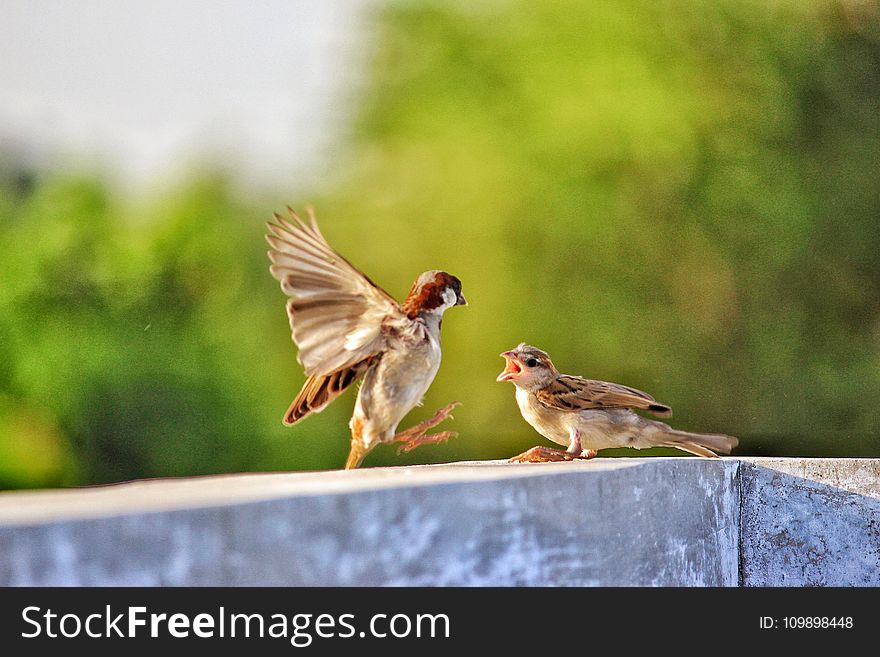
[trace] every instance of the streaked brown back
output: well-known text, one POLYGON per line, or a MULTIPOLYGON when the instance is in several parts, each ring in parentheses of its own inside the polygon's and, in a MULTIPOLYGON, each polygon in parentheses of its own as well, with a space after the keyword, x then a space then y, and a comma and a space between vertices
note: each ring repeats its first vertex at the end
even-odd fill
POLYGON ((535 392, 537 399, 546 406, 562 411, 575 412, 585 410, 630 408, 647 411, 658 416, 667 417, 672 415, 672 409, 668 406, 656 402, 652 396, 640 390, 619 384, 586 379, 569 375, 560 375, 549 385, 535 392))

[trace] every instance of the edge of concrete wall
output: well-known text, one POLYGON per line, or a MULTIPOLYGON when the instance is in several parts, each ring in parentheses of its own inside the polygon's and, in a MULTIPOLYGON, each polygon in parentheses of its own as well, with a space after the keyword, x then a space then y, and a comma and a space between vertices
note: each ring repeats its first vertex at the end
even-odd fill
POLYGON ((589 462, 529 465, 484 462, 310 473, 247 474, 138 482, 86 489, 0 493, 0 585, 464 585, 683 586, 880 585, 880 459, 790 459, 600 458, 589 462))

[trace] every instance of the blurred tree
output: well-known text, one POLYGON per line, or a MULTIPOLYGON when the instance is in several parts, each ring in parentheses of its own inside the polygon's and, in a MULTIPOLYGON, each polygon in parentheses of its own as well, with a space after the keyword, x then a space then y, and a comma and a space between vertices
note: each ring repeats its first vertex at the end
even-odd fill
MULTIPOLYGON (((739 434, 742 454, 880 455, 880 416, 869 401, 880 392, 880 190, 880 19, 876 5, 818 0, 813 3, 717 1, 587 3, 557 0, 549 2, 391 2, 377 16, 372 78, 361 101, 356 131, 336 182, 311 198, 291 199, 297 206, 312 201, 329 241, 399 299, 420 271, 442 267, 461 277, 470 305, 444 322, 444 362, 424 405, 403 423, 412 424, 454 398, 464 402, 452 424, 460 438, 398 458, 390 447, 376 452, 368 464, 504 457, 542 440, 519 418, 510 385, 494 384, 502 351, 524 340, 548 350, 561 370, 638 386, 674 407, 679 428, 739 434)), ((98 177, 70 175, 39 177, 6 173, 0 196, 0 487, 104 482, 137 477, 233 471, 339 467, 344 458, 353 393, 293 429, 280 426, 280 417, 303 380, 289 336, 283 296, 267 272, 262 223, 276 207, 264 198, 239 198, 224 177, 202 174, 151 202, 119 200, 98 177)))
MULTIPOLYGON (((430 252, 453 259, 452 270, 480 284, 465 338, 451 344, 462 366, 445 361, 442 376, 480 406, 462 409, 460 426, 481 442, 474 455, 497 454, 497 440, 481 438, 486 426, 517 439, 514 450, 535 441, 516 414, 509 391, 485 387, 499 361, 485 358, 524 339, 548 349, 563 370, 640 385, 676 408, 677 427, 731 432, 743 437, 741 454, 879 454, 880 415, 857 399, 880 391, 878 363, 878 191, 874 182, 880 166, 880 9, 846 2, 752 4, 739 2, 588 3, 560 0, 546 3, 395 3, 383 17, 374 84, 355 144, 351 178, 331 200, 335 214, 386 215, 396 233, 422 239, 425 224, 454 237, 431 241, 430 252)), ((436 403, 449 394, 441 383, 428 396, 436 403)))

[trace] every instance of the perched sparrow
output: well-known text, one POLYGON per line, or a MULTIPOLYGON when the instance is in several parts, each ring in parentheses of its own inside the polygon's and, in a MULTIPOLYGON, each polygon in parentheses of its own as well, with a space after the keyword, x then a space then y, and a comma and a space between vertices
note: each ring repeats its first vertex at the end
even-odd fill
POLYGON ((436 375, 441 361, 440 330, 443 312, 454 305, 466 305, 459 279, 443 271, 429 271, 419 275, 402 306, 327 244, 318 227, 312 209, 308 209, 309 223, 304 222, 290 207, 288 220, 275 213, 276 223, 266 224, 272 234, 266 236, 270 247, 271 272, 290 299, 286 305, 294 342, 299 347, 298 359, 309 377, 284 416, 284 424, 292 425, 313 412, 319 412, 355 382, 363 379, 349 426, 351 430, 351 450, 344 467, 355 468, 378 443, 405 442, 401 450, 408 451, 421 444, 438 442, 457 435, 450 431, 426 436, 426 432, 444 420, 458 402, 447 405, 430 419, 398 434, 397 426, 412 408, 419 404, 436 375))
POLYGON ((599 449, 629 447, 640 449, 655 447, 672 447, 704 457, 717 457, 716 452, 727 454, 739 443, 737 438, 721 434, 699 434, 676 430, 664 423, 642 417, 629 409, 641 410, 663 417, 670 417, 673 409, 655 401, 653 397, 639 390, 618 384, 592 380, 559 373, 547 353, 522 342, 516 349, 501 354, 507 365, 496 381, 512 381, 516 387, 516 399, 523 418, 543 436, 568 449, 561 450, 537 446, 511 459, 515 462, 563 461, 594 458, 599 449))

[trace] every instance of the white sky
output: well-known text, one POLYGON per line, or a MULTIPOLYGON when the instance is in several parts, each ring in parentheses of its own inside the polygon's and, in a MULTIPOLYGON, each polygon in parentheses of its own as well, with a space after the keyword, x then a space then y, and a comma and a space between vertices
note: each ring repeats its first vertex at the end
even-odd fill
POLYGON ((0 150, 18 152, 32 163, 100 165, 126 183, 165 182, 192 163, 214 159, 253 180, 271 184, 302 183, 319 174, 340 133, 364 57, 367 0, 1 0, 0 5, 0 150))

